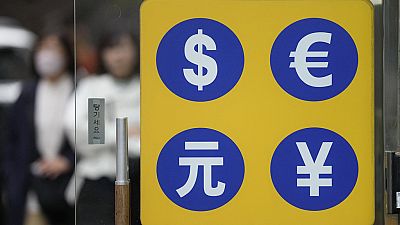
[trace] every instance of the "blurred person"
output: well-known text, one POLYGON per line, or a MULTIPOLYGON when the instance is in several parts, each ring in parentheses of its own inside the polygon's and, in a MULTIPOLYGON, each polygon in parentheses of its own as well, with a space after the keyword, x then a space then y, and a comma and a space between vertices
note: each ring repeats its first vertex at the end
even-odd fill
POLYGON ((77 62, 78 69, 77 74, 77 80, 88 75, 93 75, 96 71, 98 67, 98 59, 95 45, 91 39, 88 31, 88 27, 81 24, 77 29, 77 37, 76 44, 77 44, 76 48, 77 62))
POLYGON ((33 51, 33 72, 38 79, 24 84, 20 97, 12 107, 10 115, 9 136, 7 141, 5 165, 8 209, 8 225, 20 225, 24 223, 27 194, 29 190, 33 191, 37 196, 41 210, 50 225, 72 225, 74 218, 74 210, 72 206, 68 205, 64 197, 65 189, 73 172, 74 164, 74 153, 66 138, 62 121, 66 104, 73 90, 73 55, 68 40, 64 35, 56 33, 50 33, 41 37, 33 51))
POLYGON ((17 99, 21 90, 21 80, 27 79, 31 76, 29 64, 29 56, 35 40, 35 35, 24 27, 16 20, 12 18, 0 16, 0 96, 0 130, 4 131, 0 133, 0 224, 5 224, 4 189, 5 182, 4 175, 4 159, 6 134, 8 129, 7 124, 8 112, 10 107, 17 99))
MULTIPOLYGON (((140 87, 138 68, 139 64, 138 46, 133 36, 128 31, 115 31, 109 33, 102 38, 98 49, 103 75, 82 78, 76 91, 76 148, 79 159, 76 170, 77 200, 77 225, 107 225, 114 224, 114 185, 116 173, 116 127, 115 122, 117 117, 128 117, 129 129, 129 147, 132 206, 132 224, 136 225, 140 224, 139 217, 139 206, 140 202, 139 177, 139 151, 140 87), (105 98, 105 144, 99 145, 88 145, 88 98, 105 98)), ((66 115, 66 126, 72 143, 74 139, 74 98, 69 105, 66 115)))

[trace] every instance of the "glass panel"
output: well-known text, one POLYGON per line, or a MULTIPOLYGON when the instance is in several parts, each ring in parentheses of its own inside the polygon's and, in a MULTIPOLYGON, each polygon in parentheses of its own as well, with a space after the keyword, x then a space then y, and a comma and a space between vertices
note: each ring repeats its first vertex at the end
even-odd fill
MULTIPOLYGON (((76 169, 77 211, 77 225, 105 225, 114 224, 114 198, 116 174, 116 117, 128 117, 129 163, 130 167, 131 195, 131 202, 132 224, 139 224, 139 167, 139 108, 140 104, 139 75, 139 1, 125 0, 76 0, 77 32, 77 68, 76 113, 76 150, 78 159, 76 169), (99 100, 89 103, 90 98, 104 99, 104 106, 101 105, 99 100), (99 143, 103 142, 102 129, 104 124, 104 144, 89 144, 90 142, 99 143), (104 108, 104 115, 100 112, 104 108)), ((68 131, 71 140, 75 138, 73 119, 74 115, 73 104, 67 112, 69 120, 68 131)))
POLYGON ((71 180, 74 168, 74 151, 65 136, 63 119, 67 103, 73 95, 74 81, 73 32, 73 0, 46 0, 30 1, 2 0, 0 10, 0 187, 0 224, 13 225, 34 225, 59 224, 70 225, 74 224, 74 194, 69 202, 63 194, 71 180))

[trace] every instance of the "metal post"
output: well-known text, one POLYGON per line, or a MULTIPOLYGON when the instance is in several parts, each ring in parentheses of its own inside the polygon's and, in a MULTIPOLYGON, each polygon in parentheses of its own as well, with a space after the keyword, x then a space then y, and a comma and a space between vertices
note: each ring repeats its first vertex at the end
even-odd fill
POLYGON ((131 225, 130 204, 130 190, 129 177, 128 154, 128 120, 125 116, 125 118, 116 118, 116 134, 117 146, 116 169, 115 194, 115 225, 131 225))
MULTIPOLYGON (((399 23, 399 0, 384 0, 384 65, 383 69, 384 73, 383 79, 384 83, 384 94, 383 98, 384 112, 384 144, 386 155, 387 166, 393 163, 389 161, 394 158, 389 156, 398 150, 399 128, 398 126, 399 122, 398 104, 399 102, 398 93, 398 84, 399 80, 398 73, 398 69, 399 23)), ((396 190, 392 189, 392 181, 393 177, 396 172, 388 169, 386 174, 387 184, 387 202, 388 213, 392 214, 396 213, 394 202, 395 194, 396 190)))
POLYGON ((374 225, 385 225, 385 215, 384 192, 384 151, 383 118, 383 0, 371 0, 374 6, 374 50, 375 54, 374 58, 374 62, 375 104, 375 220, 374 225))
POLYGON ((119 184, 126 184, 129 182, 129 178, 128 173, 129 175, 128 160, 128 120, 125 116, 125 118, 117 118, 116 121, 116 132, 117 148, 116 177, 116 183, 119 184))

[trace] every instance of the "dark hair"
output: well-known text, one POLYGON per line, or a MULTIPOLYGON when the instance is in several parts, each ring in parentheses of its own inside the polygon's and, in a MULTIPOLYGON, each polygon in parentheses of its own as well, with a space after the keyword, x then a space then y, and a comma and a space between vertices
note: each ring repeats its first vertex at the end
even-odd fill
POLYGON ((74 56, 72 46, 70 40, 66 34, 65 33, 57 32, 50 32, 44 34, 40 37, 36 43, 36 44, 33 49, 31 59, 31 63, 33 74, 37 79, 39 76, 34 62, 34 58, 40 44, 45 38, 52 36, 57 38, 60 43, 60 44, 64 50, 66 59, 66 69, 72 77, 74 74, 74 56))
POLYGON ((139 56, 140 58, 139 49, 139 43, 136 37, 130 32, 126 30, 119 30, 117 31, 110 31, 105 33, 100 39, 98 46, 98 55, 99 59, 98 60, 99 64, 98 73, 101 74, 106 73, 108 72, 103 61, 102 57, 104 52, 106 48, 111 48, 119 44, 122 39, 122 38, 127 37, 130 39, 135 47, 136 51, 135 53, 136 57, 136 62, 131 62, 136 64, 133 73, 134 75, 138 75, 140 70, 140 61, 139 56))

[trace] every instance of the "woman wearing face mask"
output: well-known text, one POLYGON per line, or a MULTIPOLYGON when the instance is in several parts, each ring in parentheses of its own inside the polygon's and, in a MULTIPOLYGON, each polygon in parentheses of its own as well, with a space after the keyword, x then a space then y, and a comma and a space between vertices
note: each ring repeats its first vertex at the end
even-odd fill
MULTIPOLYGON (((114 183, 116 174, 116 134, 115 121, 117 117, 128 117, 129 129, 129 156, 131 160, 130 175, 133 199, 132 204, 132 225, 139 225, 139 204, 140 200, 139 185, 139 129, 140 95, 138 65, 138 46, 129 32, 123 31, 114 31, 104 36, 101 40, 99 48, 102 67, 102 75, 90 77, 81 80, 76 91, 76 148, 79 159, 77 166, 77 225, 105 225, 114 224, 114 183), (105 145, 89 145, 87 121, 88 98, 105 98, 105 145)), ((70 140, 74 141, 74 102, 72 98, 66 114, 66 124, 70 140)))
POLYGON ((33 191, 37 197, 43 213, 49 225, 72 225, 74 218, 73 207, 67 204, 64 197, 64 191, 73 171, 74 165, 74 154, 65 138, 62 121, 66 103, 73 90, 73 62, 72 51, 66 38, 59 34, 49 34, 41 38, 33 52, 33 69, 38 78, 36 81, 25 84, 21 95, 11 110, 10 127, 7 150, 6 166, 8 209, 8 225, 22 225, 24 220, 26 197, 29 190, 33 191))

